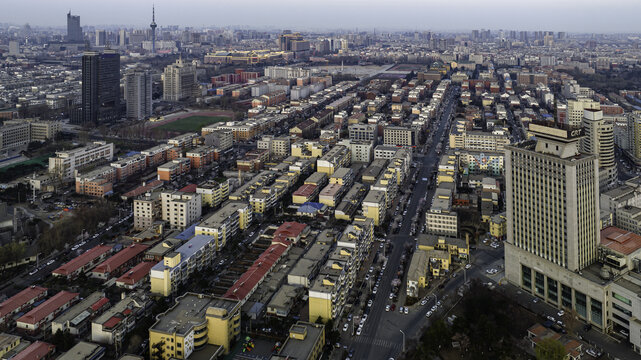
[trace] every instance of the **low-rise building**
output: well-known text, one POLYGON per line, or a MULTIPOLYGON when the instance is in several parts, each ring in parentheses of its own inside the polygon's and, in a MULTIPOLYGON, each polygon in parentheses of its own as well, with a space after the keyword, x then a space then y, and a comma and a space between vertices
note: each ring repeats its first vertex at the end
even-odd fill
POLYGON ((420 291, 426 287, 428 283, 427 277, 429 269, 429 259, 426 251, 415 251, 411 260, 408 271, 406 292, 408 297, 419 297, 420 291))
POLYGON ((99 360, 103 358, 106 352, 105 348, 96 344, 89 342, 81 341, 59 357, 58 356, 57 360, 99 360))
POLYGON ((66 291, 61 291, 49 299, 48 299, 38 306, 17 319, 16 324, 17 328, 24 330, 30 333, 35 333, 41 331, 39 330, 47 331, 52 321, 56 316, 70 307, 73 303, 79 299, 79 293, 73 293, 66 291))
POLYGON ((55 276, 65 277, 68 279, 74 278, 80 275, 88 272, 108 257, 111 253, 113 247, 106 245, 97 245, 84 253, 76 257, 52 271, 52 275, 55 276))
POLYGON ((105 280, 119 276, 132 266, 140 261, 144 255, 144 253, 149 247, 148 245, 138 244, 133 244, 127 247, 113 255, 94 268, 91 272, 92 277, 105 280))
POLYGON ((11 357, 12 360, 36 360, 49 358, 55 351, 55 346, 46 342, 40 341, 35 341, 22 350, 17 353, 16 355, 11 357))
POLYGON ((151 292, 157 294, 164 296, 169 296, 176 291, 179 286, 187 281, 193 272, 202 270, 211 265, 215 256, 216 248, 216 240, 212 235, 196 235, 184 244, 175 250, 165 255, 163 261, 156 264, 151 268, 150 274, 151 292))
POLYGON ((322 354, 322 350, 325 344, 325 330, 324 325, 299 321, 290 327, 289 334, 287 339, 280 350, 276 359, 288 359, 315 360, 319 359, 322 354))
POLYGON ((215 149, 212 147, 205 146, 201 146, 186 152, 185 157, 190 159, 190 164, 191 168, 196 169, 200 169, 210 164, 214 161, 214 155, 215 149))
POLYGON ((152 302, 148 295, 141 291, 130 293, 121 300, 92 321, 91 326, 91 340, 98 343, 121 346, 125 338, 125 335, 131 331, 136 325, 136 321, 149 314, 152 302))
POLYGON ((354 183, 354 184, 336 207, 334 214, 336 219, 352 221, 356 213, 361 207, 361 203, 367 194, 368 193, 367 189, 363 184, 359 183, 354 183))
POLYGON ((116 179, 120 181, 124 180, 133 175, 141 172, 145 170, 147 165, 147 159, 145 155, 137 154, 132 156, 121 159, 111 163, 111 167, 116 168, 116 179))
POLYGON ((187 359, 195 352, 203 351, 205 345, 215 345, 222 348, 222 353, 229 353, 233 341, 237 340, 240 335, 241 317, 240 302, 201 294, 187 293, 176 299, 176 303, 168 310, 156 317, 156 322, 149 328, 149 347, 153 349, 158 346, 162 347, 161 360, 176 359, 187 359))
POLYGON ((12 319, 13 315, 23 312, 31 307, 33 304, 47 296, 47 289, 39 286, 32 285, 6 300, 0 304, 0 325, 7 327, 11 326, 12 319))
POLYGON ((451 256, 456 257, 460 260, 469 258, 469 241, 453 237, 439 235, 423 234, 419 234, 417 238, 418 249, 426 251, 433 250, 445 250, 449 252, 451 256))
POLYGON ((143 261, 126 272, 117 279, 116 280, 116 286, 122 288, 132 290, 142 285, 148 281, 150 272, 153 266, 156 265, 156 262, 143 261))
POLYGON ((319 192, 319 187, 315 185, 311 184, 302 184, 297 190, 293 192, 292 197, 292 202, 295 204, 302 204, 313 200, 319 192))
POLYGON ((55 335, 57 331, 61 331, 63 333, 67 331, 71 334, 76 336, 83 335, 89 328, 89 324, 94 317, 100 314, 110 306, 109 300, 105 297, 104 293, 96 291, 83 299, 64 313, 53 320, 51 324, 51 333, 55 335))
POLYGON ((113 191, 113 184, 116 180, 116 169, 111 166, 103 166, 83 174, 77 174, 75 177, 75 192, 78 194, 86 195, 90 196, 103 197, 112 193, 113 191))

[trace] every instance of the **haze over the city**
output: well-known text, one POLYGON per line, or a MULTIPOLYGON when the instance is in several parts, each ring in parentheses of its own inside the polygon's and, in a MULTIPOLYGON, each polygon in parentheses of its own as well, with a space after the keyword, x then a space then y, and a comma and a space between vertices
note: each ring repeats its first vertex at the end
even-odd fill
MULTIPOLYGON (((490 0, 482 2, 466 0, 451 2, 404 0, 392 2, 377 0, 341 0, 309 1, 276 0, 269 2, 253 0, 234 2, 195 0, 179 1, 155 0, 157 21, 160 26, 172 25, 191 26, 224 26, 243 25, 253 27, 294 28, 302 30, 330 29, 363 30, 463 30, 475 28, 495 28, 533 30, 542 28, 556 31, 585 32, 634 32, 639 30, 638 15, 641 11, 641 2, 632 0, 616 0, 607 2, 596 0, 578 1, 529 0, 516 2, 505 0, 490 0)), ((56 15, 70 10, 75 14, 82 15, 82 26, 117 24, 121 25, 144 26, 149 24, 152 1, 137 1, 115 0, 107 2, 72 0, 53 1, 45 0, 27 0, 11 3, 11 8, 0 13, 0 22, 38 26, 64 26, 65 17, 56 15)))

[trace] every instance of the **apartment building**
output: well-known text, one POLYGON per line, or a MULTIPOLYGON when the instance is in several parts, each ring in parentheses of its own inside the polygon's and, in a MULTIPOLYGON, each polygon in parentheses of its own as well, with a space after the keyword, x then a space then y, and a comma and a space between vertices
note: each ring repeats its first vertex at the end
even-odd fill
POLYGON ((191 170, 191 158, 184 158, 180 157, 157 167, 157 174, 158 180, 167 181, 173 181, 179 177, 187 173, 191 170))
POLYGON ((80 170, 83 167, 98 161, 103 161, 107 162, 112 160, 114 155, 114 147, 113 143, 99 142, 94 142, 93 144, 79 148, 67 151, 60 151, 56 152, 56 157, 49 157, 49 172, 65 179, 69 179, 73 177, 76 169, 80 170))
POLYGON ((240 302, 201 294, 187 293, 176 299, 176 303, 167 311, 157 316, 156 321, 149 329, 149 348, 162 347, 162 360, 177 359, 186 359, 207 344, 223 347, 225 355, 230 352, 232 342, 239 338, 240 334, 241 319, 240 302))
POLYGON ((95 318, 91 323, 91 341, 103 344, 114 345, 118 348, 121 347, 127 334, 135 328, 138 320, 151 313, 151 307, 154 303, 144 291, 136 291, 128 294, 113 306, 109 308, 102 314, 95 318))
POLYGON ((110 306, 109 301, 102 292, 97 291, 90 294, 63 314, 55 318, 51 324, 51 333, 54 334, 58 331, 65 332, 67 331, 71 334, 78 336, 82 335, 89 330, 91 321, 92 319, 100 314, 110 306))
POLYGON ((86 274, 110 255, 112 251, 112 247, 107 245, 97 245, 71 260, 52 271, 52 275, 63 277, 70 279, 74 278, 82 274, 86 274))
POLYGON ((148 245, 140 244, 132 244, 119 251, 95 267, 91 272, 91 277, 104 280, 119 276, 136 264, 143 258, 145 252, 149 247, 148 245))
POLYGON ((458 234, 458 217, 456 212, 452 208, 453 191, 449 188, 440 187, 436 189, 431 206, 426 213, 426 231, 431 234, 452 236, 456 237, 458 234))
POLYGON ((171 192, 161 192, 161 208, 162 220, 167 221, 171 227, 176 228, 184 229, 189 226, 200 218, 202 213, 202 198, 200 194, 196 193, 188 193, 177 191, 171 192))
POLYGON ((161 197, 161 193, 156 191, 143 194, 138 198, 133 200, 133 211, 134 229, 138 231, 142 231, 151 227, 154 221, 161 219, 162 215, 161 197))
POLYGON ((211 164, 214 160, 214 154, 215 150, 213 147, 201 146, 186 152, 185 157, 190 159, 190 164, 191 168, 196 169, 200 169, 206 166, 211 164))
POLYGON ((215 237, 210 235, 198 234, 176 249, 166 254, 162 261, 153 266, 150 272, 150 281, 152 293, 164 296, 169 296, 176 291, 179 286, 187 281, 192 274, 196 271, 200 271, 211 265, 217 249, 215 237))
POLYGON ((417 134, 415 129, 397 126, 386 126, 383 131, 383 142, 385 145, 389 145, 408 146, 412 147, 418 144, 417 134))
POLYGON ((21 123, 15 123, 10 125, 6 124, 0 127, 0 151, 24 148, 25 150, 31 140, 31 129, 30 124, 25 122, 21 123))
POLYGON ((147 159, 145 155, 139 154, 135 155, 121 159, 111 163, 111 167, 116 168, 116 180, 124 180, 133 175, 141 172, 145 170, 147 166, 147 159))
POLYGON ((66 291, 60 291, 55 295, 42 303, 16 320, 16 324, 17 328, 24 330, 29 333, 33 334, 41 331, 47 331, 51 325, 51 321, 59 314, 69 308, 73 303, 79 299, 79 293, 74 293, 66 291))
POLYGON ((341 145, 336 145, 329 151, 317 160, 316 169, 319 172, 325 173, 329 176, 333 174, 338 168, 343 167, 348 167, 351 163, 351 154, 350 150, 346 147, 341 145))
POLYGON ((291 156, 293 156, 304 159, 319 158, 322 156, 325 151, 325 147, 319 143, 314 141, 300 141, 295 143, 291 144, 291 156))
POLYGON ((317 360, 321 357, 323 348, 325 344, 325 325, 308 322, 298 321, 290 327, 288 337, 283 344, 278 354, 279 359, 317 360))
POLYGON ((320 319, 324 322, 341 317, 350 289, 354 285, 357 272, 372 243, 374 223, 371 219, 357 218, 343 232, 337 242, 337 246, 327 260, 314 281, 308 291, 309 299, 309 319, 320 319))
POLYGON ((373 220, 375 225, 378 226, 384 222, 386 209, 386 195, 385 191, 375 190, 370 190, 363 200, 362 203, 362 212, 364 216, 373 220))
POLYGON ((349 140, 354 141, 365 141, 372 142, 376 145, 378 138, 378 129, 376 124, 354 124, 348 126, 348 135, 349 140))
POLYGON ((47 289, 39 286, 33 285, 21 291, 15 295, 0 303, 0 325, 7 327, 11 326, 13 315, 20 313, 30 308, 34 304, 47 296, 47 289))
POLYGON ((213 208, 217 207, 229 198, 229 180, 224 178, 222 179, 212 179, 205 182, 199 185, 196 190, 196 193, 200 194, 202 198, 202 204, 209 206, 213 208))
POLYGON ((78 173, 75 177, 75 192, 79 194, 98 197, 103 197, 112 193, 113 191, 113 184, 117 178, 117 174, 116 169, 110 166, 102 166, 98 168, 83 174, 78 173))
POLYGON ((201 222, 195 228, 195 235, 201 234, 213 236, 215 241, 215 245, 216 250, 220 250, 226 245, 227 241, 237 235, 240 231, 248 229, 252 222, 252 207, 248 204, 244 202, 227 202, 223 207, 201 222))

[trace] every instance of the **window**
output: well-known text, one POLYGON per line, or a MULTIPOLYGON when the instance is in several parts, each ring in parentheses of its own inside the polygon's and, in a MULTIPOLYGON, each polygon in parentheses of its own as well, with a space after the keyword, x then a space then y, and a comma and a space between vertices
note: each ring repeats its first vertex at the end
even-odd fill
POLYGON ((613 292, 613 297, 618 300, 628 305, 631 305, 631 300, 628 299, 618 294, 613 292))
POLYGON ((586 295, 580 292, 575 290, 575 309, 580 316, 584 318, 587 318, 587 302, 586 295))

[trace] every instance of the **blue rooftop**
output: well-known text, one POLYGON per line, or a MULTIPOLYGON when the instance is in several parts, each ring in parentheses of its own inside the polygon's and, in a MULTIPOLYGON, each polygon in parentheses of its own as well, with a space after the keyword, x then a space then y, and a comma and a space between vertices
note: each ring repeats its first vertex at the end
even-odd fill
MULTIPOLYGON (((215 245, 215 241, 213 236, 200 234, 195 236, 174 251, 181 254, 181 258, 180 262, 177 267, 179 267, 197 252, 209 244, 215 245)), ((162 271, 165 269, 170 267, 164 265, 164 262, 160 262, 152 267, 152 270, 162 271)))
POLYGON ((198 224, 193 224, 182 232, 173 238, 175 238, 181 240, 186 241, 194 237, 195 233, 195 228, 198 224))
POLYGON ((309 213, 315 213, 321 210, 325 205, 320 203, 314 202, 305 202, 298 208, 298 212, 309 213))

